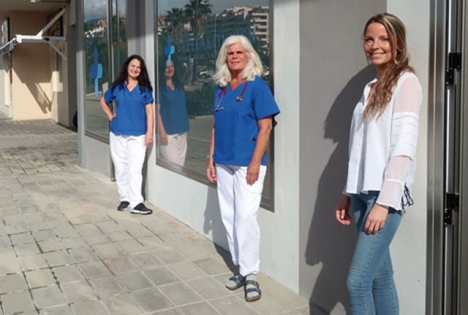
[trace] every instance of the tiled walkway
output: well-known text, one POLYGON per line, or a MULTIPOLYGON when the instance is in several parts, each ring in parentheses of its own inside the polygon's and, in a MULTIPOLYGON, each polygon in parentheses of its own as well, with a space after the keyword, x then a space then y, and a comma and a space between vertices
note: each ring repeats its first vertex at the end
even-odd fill
POLYGON ((141 216, 115 210, 118 199, 115 184, 104 176, 77 166, 77 134, 48 121, 36 121, 16 122, 0 119, 0 286, 1 314, 82 315, 126 315, 149 314, 172 315, 231 315, 277 314, 290 315, 309 314, 308 302, 264 275, 258 276, 264 293, 262 299, 253 303, 244 302, 242 289, 232 292, 224 288, 223 283, 230 273, 223 257, 228 257, 225 252, 185 225, 156 209, 153 215, 141 216))

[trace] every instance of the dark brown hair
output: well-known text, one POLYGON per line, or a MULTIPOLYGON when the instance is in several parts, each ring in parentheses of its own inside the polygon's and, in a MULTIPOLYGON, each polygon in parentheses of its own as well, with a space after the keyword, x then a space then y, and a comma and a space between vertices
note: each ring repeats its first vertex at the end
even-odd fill
POLYGON ((118 86, 122 88, 128 77, 128 67, 130 63, 133 59, 137 59, 140 63, 140 74, 137 79, 140 89, 146 88, 150 91, 153 90, 146 65, 142 57, 138 55, 130 55, 124 62, 118 76, 112 84, 111 87, 112 90, 118 86))

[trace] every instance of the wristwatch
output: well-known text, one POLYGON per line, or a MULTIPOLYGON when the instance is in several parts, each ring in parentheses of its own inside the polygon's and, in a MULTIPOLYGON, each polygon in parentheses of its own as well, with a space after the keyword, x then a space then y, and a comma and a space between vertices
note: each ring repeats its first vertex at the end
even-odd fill
POLYGON ((208 159, 213 158, 213 155, 212 154, 208 154, 206 158, 208 159))

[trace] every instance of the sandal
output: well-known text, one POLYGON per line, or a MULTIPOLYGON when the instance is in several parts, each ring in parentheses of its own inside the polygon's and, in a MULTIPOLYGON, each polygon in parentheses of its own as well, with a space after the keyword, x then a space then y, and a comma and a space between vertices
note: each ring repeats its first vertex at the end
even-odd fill
POLYGON ((247 302, 251 302, 259 300, 261 297, 261 291, 258 282, 254 280, 246 280, 245 283, 245 299, 247 302), (249 296, 249 293, 256 293, 258 294, 254 294, 249 296))
POLYGON ((230 278, 229 278, 225 285, 226 288, 230 290, 235 290, 243 286, 244 286, 246 278, 239 274, 237 274, 230 278))

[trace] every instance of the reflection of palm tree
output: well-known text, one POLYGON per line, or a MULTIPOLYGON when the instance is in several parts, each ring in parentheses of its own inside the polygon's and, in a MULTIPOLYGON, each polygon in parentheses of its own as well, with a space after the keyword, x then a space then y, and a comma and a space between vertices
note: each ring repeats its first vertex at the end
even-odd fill
MULTIPOLYGON (((195 47, 198 47, 198 39, 202 36, 204 29, 206 23, 209 15, 212 14, 212 6, 208 0, 190 0, 190 2, 185 5, 185 13, 187 20, 190 24, 192 29, 195 41, 195 47)), ((196 57, 194 57, 193 66, 193 74, 192 81, 195 81, 197 78, 197 62, 196 57)))
POLYGON ((187 19, 186 15, 184 10, 180 8, 172 8, 171 10, 167 12, 166 22, 168 23, 170 31, 171 36, 172 36, 175 42, 178 42, 185 23, 186 23, 187 19))
POLYGON ((126 21, 124 17, 118 16, 113 16, 111 20, 113 41, 112 43, 113 47, 114 59, 114 74, 115 78, 118 75, 120 67, 124 62, 128 55, 127 37, 126 30, 126 21))

